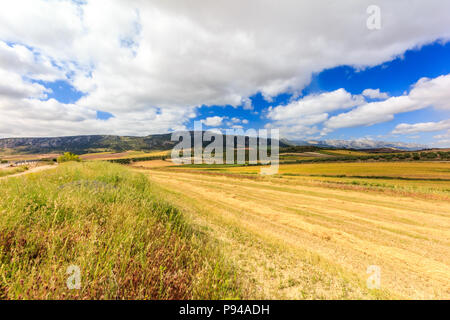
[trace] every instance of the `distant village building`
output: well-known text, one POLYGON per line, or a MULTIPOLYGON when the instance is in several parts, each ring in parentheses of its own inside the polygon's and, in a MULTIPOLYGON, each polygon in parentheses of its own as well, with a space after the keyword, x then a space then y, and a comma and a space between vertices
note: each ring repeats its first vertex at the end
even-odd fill
POLYGON ((29 165, 33 165, 37 164, 40 160, 39 159, 36 159, 32 160, 22 160, 14 162, 14 165, 17 166, 29 165))

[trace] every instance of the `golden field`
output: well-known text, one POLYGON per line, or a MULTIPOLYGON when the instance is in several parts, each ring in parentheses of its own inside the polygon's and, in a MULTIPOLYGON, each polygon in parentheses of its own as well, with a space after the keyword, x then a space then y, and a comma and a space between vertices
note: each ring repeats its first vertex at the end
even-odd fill
MULTIPOLYGON (((380 177, 422 178, 423 179, 450 179, 450 162, 375 162, 371 163, 363 162, 355 162, 353 163, 325 163, 303 164, 281 164, 279 170, 279 174, 295 174, 307 176, 321 175, 324 176, 356 176, 363 177, 367 176, 380 177)), ((241 166, 227 167, 221 167, 228 172, 256 174, 260 171, 260 166, 241 166)), ((209 168, 205 166, 206 170, 215 168, 209 168)))
POLYGON ((86 160, 106 160, 123 159, 144 157, 155 156, 166 156, 171 153, 168 151, 154 151, 150 152, 136 151, 127 151, 118 153, 110 152, 89 153, 80 156, 81 159, 86 160))
POLYGON ((373 163, 333 163, 281 165, 279 175, 263 177, 258 175, 260 167, 213 166, 149 168, 146 172, 150 180, 155 182, 155 193, 180 207, 193 223, 199 226, 223 248, 224 252, 243 276, 250 298, 281 299, 399 299, 450 299, 450 162, 379 162, 373 163), (367 268, 372 265, 381 267, 381 289, 370 289, 366 287, 367 268))
POLYGON ((450 299, 450 162, 373 162, 294 164, 281 164, 277 175, 260 176, 260 166, 194 165, 176 166, 169 159, 133 162, 128 167, 103 161, 87 161, 39 167, 25 171, 21 177, 4 177, 0 179, 0 186, 4 196, 0 200, 0 263, 0 299, 205 299, 450 299), (78 264, 85 275, 81 292, 66 291, 65 282, 67 265, 78 264), (381 288, 369 290, 367 283, 369 266, 378 266, 381 271, 381 288))

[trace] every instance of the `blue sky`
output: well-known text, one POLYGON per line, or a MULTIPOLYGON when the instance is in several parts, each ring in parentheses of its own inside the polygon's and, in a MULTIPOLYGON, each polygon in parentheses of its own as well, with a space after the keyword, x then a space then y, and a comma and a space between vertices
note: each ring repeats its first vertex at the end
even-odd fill
MULTIPOLYGON (((348 92, 356 95, 368 88, 374 88, 393 96, 400 96, 409 91, 412 85, 422 78, 435 78, 442 75, 450 74, 450 43, 443 44, 439 41, 423 47, 407 51, 393 60, 377 66, 360 70, 350 66, 341 66, 325 70, 313 76, 311 83, 302 90, 302 95, 295 99, 300 99, 306 95, 332 91, 343 88, 348 92)), ((428 144, 433 141, 433 137, 436 133, 423 133, 401 136, 390 134, 397 125, 403 123, 436 122, 450 118, 450 110, 436 110, 430 107, 415 111, 397 114, 394 120, 369 126, 340 129, 322 137, 325 139, 355 139, 369 137, 375 140, 385 140, 389 141, 398 140, 413 143, 428 144)), ((193 128, 193 122, 212 116, 219 116, 229 119, 236 117, 249 120, 248 124, 240 124, 244 129, 251 128, 263 128, 268 121, 265 113, 270 106, 284 105, 290 103, 293 98, 293 94, 282 94, 277 96, 270 102, 266 101, 260 93, 249 98, 252 100, 253 110, 247 110, 230 106, 205 106, 199 109, 197 117, 191 120, 188 128, 193 128)), ((445 129, 437 132, 444 133, 445 129)))
MULTIPOLYGON (((392 96, 400 96, 409 91, 412 85, 422 78, 435 78, 442 75, 450 74, 450 43, 436 42, 426 46, 407 51, 402 55, 389 62, 384 63, 375 67, 360 69, 349 66, 341 66, 326 70, 313 75, 311 82, 301 91, 301 95, 297 96, 287 93, 280 94, 267 101, 260 92, 250 97, 253 109, 247 110, 241 107, 225 106, 203 106, 197 109, 196 114, 186 125, 188 129, 194 129, 194 121, 200 121, 210 117, 218 116, 223 118, 221 125, 215 127, 226 129, 234 125, 240 126, 245 130, 251 128, 262 129, 270 121, 267 117, 267 109, 272 106, 286 105, 305 96, 328 92, 343 88, 351 94, 357 95, 368 88, 375 88, 392 96), (233 118, 242 120, 246 119, 249 123, 233 122, 233 118)), ((434 110, 431 106, 420 110, 398 114, 394 120, 369 126, 340 129, 322 137, 322 139, 336 139, 349 140, 361 138, 371 138, 375 140, 396 140, 413 143, 429 144, 436 132, 406 135, 401 137, 390 133, 401 123, 435 122, 450 118, 450 112, 443 110, 434 110)), ((76 103, 84 94, 77 90, 67 81, 58 80, 54 82, 35 81, 52 90, 45 99, 53 98, 62 103, 76 103)), ((100 120, 107 120, 116 116, 111 113, 98 109, 96 117, 100 120)), ((445 129, 436 133, 444 133, 445 129)), ((339 113, 333 112, 331 116, 339 113)), ((205 126, 206 129, 213 126, 205 126)))
MULTIPOLYGON (((441 75, 450 74, 450 43, 436 42, 417 49, 407 51, 402 55, 389 62, 384 63, 375 67, 359 70, 351 66, 341 66, 323 71, 313 75, 311 83, 302 90, 302 96, 336 90, 342 88, 353 94, 359 94, 367 88, 376 88, 393 96, 400 96, 422 77, 435 78, 441 75)), ((265 111, 271 106, 283 105, 289 103, 293 97, 293 94, 284 93, 277 96, 270 102, 266 101, 262 95, 259 93, 250 97, 253 106, 252 110, 229 106, 203 106, 198 109, 196 117, 190 120, 189 128, 193 128, 193 122, 212 116, 219 116, 231 118, 235 117, 249 120, 249 124, 242 127, 251 128, 263 128, 267 121, 265 111)), ((435 111, 430 108, 398 115, 394 121, 373 126, 373 128, 368 127, 363 135, 367 133, 371 135, 382 134, 392 130, 400 122, 437 121, 450 117, 450 113, 435 111)), ((52 90, 46 99, 53 98, 64 103, 75 103, 83 96, 82 92, 76 90, 69 82, 60 80, 53 82, 35 81, 52 90)), ((339 130, 340 135, 349 137, 350 135, 361 136, 361 128, 339 130)), ((100 119, 106 119, 112 116, 110 113, 98 110, 100 119)), ((334 133, 329 138, 338 136, 334 133)))
POLYGON ((367 24, 372 18, 367 9, 372 4, 370 0, 343 0, 332 6, 330 2, 274 1, 258 7, 258 0, 240 1, 234 0, 194 1, 188 5, 168 1, 130 2, 110 0, 107 8, 96 0, 74 1, 17 0, 6 4, 0 15, 0 137, 85 135, 89 134, 146 135, 193 128, 194 121, 202 121, 205 128, 279 129, 281 136, 293 140, 314 140, 347 139, 397 141, 450 148, 450 2, 409 0, 379 0, 379 25, 374 29, 367 24))

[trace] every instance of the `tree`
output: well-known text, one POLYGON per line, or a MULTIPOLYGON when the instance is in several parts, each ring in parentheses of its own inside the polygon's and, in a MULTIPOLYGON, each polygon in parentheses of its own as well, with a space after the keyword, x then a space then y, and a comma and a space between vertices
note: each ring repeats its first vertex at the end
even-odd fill
POLYGON ((70 152, 65 152, 64 155, 62 155, 57 158, 57 162, 60 163, 71 161, 81 162, 79 161, 81 161, 78 155, 76 155, 70 152))

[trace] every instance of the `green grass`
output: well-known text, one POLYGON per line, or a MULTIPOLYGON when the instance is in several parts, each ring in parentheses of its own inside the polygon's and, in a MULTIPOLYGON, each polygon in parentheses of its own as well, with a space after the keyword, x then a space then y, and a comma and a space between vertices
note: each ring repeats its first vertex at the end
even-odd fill
POLYGON ((20 166, 22 167, 18 167, 9 169, 10 168, 4 169, 0 169, 0 177, 2 177, 15 174, 24 172, 28 170, 29 169, 25 166, 20 166))
POLYGON ((146 177, 119 165, 102 162, 66 163, 48 172, 0 181, 1 196, 0 201, 0 298, 5 299, 218 299, 242 297, 233 268, 222 257, 216 245, 189 223, 177 208, 157 198, 152 191, 153 187, 146 177), (68 290, 66 283, 68 278, 67 267, 77 265, 81 271, 81 290, 68 290))

